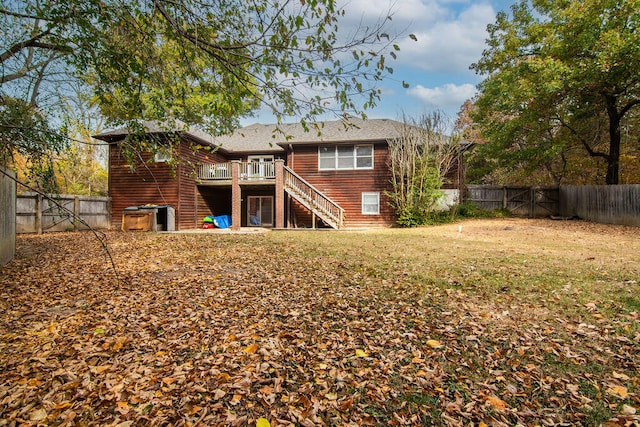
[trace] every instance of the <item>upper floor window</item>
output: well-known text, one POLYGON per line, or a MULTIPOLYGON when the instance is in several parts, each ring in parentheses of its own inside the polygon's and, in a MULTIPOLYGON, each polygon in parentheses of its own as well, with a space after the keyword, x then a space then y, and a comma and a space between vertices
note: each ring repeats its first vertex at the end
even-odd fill
POLYGON ((169 162, 172 160, 172 156, 171 149, 170 147, 163 146, 158 148, 154 155, 154 162, 158 163, 162 163, 169 162))
POLYGON ((373 159, 374 155, 373 144, 366 145, 348 145, 320 146, 318 150, 319 154, 319 170, 354 169, 373 169, 374 165, 373 159))

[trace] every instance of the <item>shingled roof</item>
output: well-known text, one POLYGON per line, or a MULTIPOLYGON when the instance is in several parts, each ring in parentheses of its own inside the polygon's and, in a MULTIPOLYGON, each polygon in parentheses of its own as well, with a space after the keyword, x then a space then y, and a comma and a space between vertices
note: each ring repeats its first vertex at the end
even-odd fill
MULTIPOLYGON (((307 132, 300 123, 275 125, 255 124, 238 129, 230 134, 214 137, 196 128, 190 127, 178 120, 173 123, 145 122, 141 124, 149 134, 175 133, 179 133, 193 138, 204 145, 216 146, 229 153, 247 153, 258 152, 267 153, 271 152, 275 153, 284 151, 283 147, 294 145, 351 142, 364 142, 387 141, 401 136, 402 123, 388 119, 364 119, 351 118, 348 124, 340 120, 323 122, 309 124, 307 132)), ((106 141, 117 141, 123 139, 129 132, 125 127, 99 134, 94 138, 106 141)))

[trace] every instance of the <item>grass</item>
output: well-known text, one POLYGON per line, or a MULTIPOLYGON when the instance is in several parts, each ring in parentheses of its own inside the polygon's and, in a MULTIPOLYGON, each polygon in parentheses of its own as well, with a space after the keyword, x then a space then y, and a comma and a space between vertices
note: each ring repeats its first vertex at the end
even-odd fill
POLYGON ((637 237, 630 239, 621 239, 617 245, 605 235, 592 237, 596 242, 575 238, 569 229, 564 238, 554 222, 547 222, 554 227, 546 230, 534 222, 509 221, 516 227, 526 230, 525 235, 518 235, 518 230, 505 230, 504 221, 481 221, 462 223, 463 233, 456 232, 459 224, 413 229, 376 230, 365 233, 296 233, 278 232, 267 238, 274 243, 296 240, 298 256, 305 259, 328 258, 344 260, 344 268, 361 273, 361 277, 371 280, 402 280, 425 288, 427 292, 436 287, 440 291, 450 288, 459 289, 492 301, 505 295, 519 302, 539 303, 572 316, 585 313, 579 306, 593 302, 602 302, 599 307, 608 315, 614 315, 619 308, 628 313, 640 310, 640 304, 635 292, 638 285, 630 284, 625 292, 625 284, 632 277, 640 277, 640 268, 636 256, 640 242, 637 237))
MULTIPOLYGON (((112 378, 127 378, 127 391, 140 405, 140 415, 159 422, 195 422, 201 415, 182 403, 211 408, 202 424, 223 425, 225 407, 240 415, 269 414, 288 420, 292 406, 304 414, 316 407, 328 425, 405 422, 411 425, 442 425, 454 419, 463 424, 539 425, 543 423, 597 425, 621 414, 623 404, 640 409, 638 369, 640 330, 639 312, 640 232, 636 229, 572 222, 508 219, 486 219, 413 229, 381 229, 348 232, 280 231, 256 235, 108 233, 108 243, 126 286, 114 281, 98 245, 83 233, 20 237, 16 261, 1 271, 0 286, 3 295, 0 364, 32 366, 30 373, 40 375, 38 364, 47 362, 30 354, 44 346, 77 377, 97 381, 77 395, 88 400, 70 402, 74 408, 105 404, 104 415, 91 415, 96 423, 117 424, 118 403, 99 403, 112 383, 88 372, 82 350, 89 347, 113 369, 112 378), (161 385, 173 398, 148 400, 146 378, 176 378, 171 387, 161 385), (277 376, 279 393, 268 406, 253 397, 277 376), (241 404, 230 400, 248 373, 256 376, 241 404), (623 387, 626 397, 607 392, 613 386, 623 387), (213 407, 209 390, 218 390, 218 401, 213 407), (144 376, 129 376, 134 363, 144 376), (178 380, 193 369, 194 375, 182 384, 178 380), (47 336, 47 326, 56 329, 53 338, 47 336), (357 357, 357 350, 366 351, 367 357, 357 357), (255 342, 261 349, 248 351, 255 342), (56 338, 55 348, 46 341, 56 338)), ((34 383, 14 378, 16 369, 0 369, 0 393, 34 383)), ((29 416, 13 406, 0 416, 0 422, 29 416)), ((49 410, 51 421, 64 418, 67 405, 49 410)), ((56 389, 29 394, 35 403, 56 389)), ((119 419, 137 421, 133 410, 119 419)))

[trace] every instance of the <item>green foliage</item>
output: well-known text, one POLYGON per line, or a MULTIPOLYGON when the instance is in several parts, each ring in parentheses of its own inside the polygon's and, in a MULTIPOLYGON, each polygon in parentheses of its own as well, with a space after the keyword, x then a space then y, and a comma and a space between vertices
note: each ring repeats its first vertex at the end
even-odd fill
POLYGON ((632 111, 640 102, 640 33, 637 26, 640 21, 640 0, 554 0, 550 1, 521 1, 512 7, 512 14, 499 13, 495 24, 489 26, 490 37, 483 57, 471 67, 487 77, 480 87, 481 92, 476 102, 477 109, 471 115, 480 126, 486 143, 478 147, 478 156, 496 160, 496 167, 521 169, 524 175, 543 169, 558 184, 571 170, 568 160, 573 161, 578 151, 583 155, 602 160, 606 170, 605 183, 612 184, 618 183, 621 145, 632 141, 621 131, 632 118, 632 111))
POLYGON ((50 192, 55 190, 55 184, 53 164, 51 154, 61 153, 67 146, 67 140, 61 130, 53 129, 39 110, 21 100, 0 95, 0 165, 11 167, 22 166, 25 172, 24 178, 30 184, 39 186, 42 190, 50 192))
POLYGON ((72 0, 67 2, 27 0, 23 2, 10 2, 0 8, 0 24, 11 36, 6 43, 7 49, 0 59, 8 72, 4 75, 2 90, 10 82, 36 78, 44 65, 65 64, 67 76, 77 78, 89 85, 102 111, 109 119, 118 120, 177 118, 189 123, 202 124, 214 133, 231 131, 239 118, 253 111, 261 104, 268 106, 278 117, 297 116, 309 121, 319 114, 337 110, 359 114, 374 106, 381 95, 376 83, 393 70, 387 65, 386 51, 395 59, 398 47, 384 29, 387 17, 374 25, 360 28, 348 38, 339 32, 339 24, 345 13, 333 0, 323 0, 307 2, 285 1, 281 4, 273 4, 268 0, 244 3, 241 8, 236 2, 203 2, 190 0, 175 3, 158 1, 72 0), (309 98, 302 95, 301 86, 313 93, 309 98), (352 53, 354 60, 345 60, 344 52, 352 53), (353 97, 355 93, 364 94, 359 102, 353 97))
POLYGON ((511 217, 511 212, 506 209, 486 210, 477 205, 471 202, 466 201, 454 207, 453 207, 451 211, 453 216, 457 218, 496 218, 511 217))
POLYGON ((446 125, 445 119, 440 113, 433 113, 422 117, 416 120, 406 119, 399 131, 399 136, 396 140, 389 142, 389 165, 393 190, 386 193, 391 201, 391 206, 395 209, 397 217, 397 224, 403 227, 413 227, 429 223, 432 216, 444 194, 441 190, 445 176, 459 151, 459 140, 458 136, 448 137, 442 132, 446 125))
MULTIPOLYGON (((70 94, 69 86, 80 85, 111 124, 134 126, 137 120, 171 121, 175 119, 202 127, 213 134, 226 133, 237 127, 239 119, 264 106, 279 118, 298 117, 304 124, 325 113, 364 115, 380 98, 379 82, 392 71, 386 53, 395 60, 399 48, 384 30, 390 15, 370 26, 364 25, 348 36, 339 32, 339 25, 346 12, 332 0, 286 0, 279 3, 263 0, 249 2, 184 0, 179 2, 128 0, 27 0, 3 2, 0 8, 0 29, 3 35, 3 49, 0 53, 0 93, 4 109, 11 98, 43 114, 42 119, 51 123, 63 121, 70 94), (353 60, 346 59, 346 54, 352 54, 353 60)), ((56 138, 32 138, 32 132, 42 132, 47 128, 40 125, 37 129, 23 127, 22 141, 30 140, 42 152, 59 148, 56 138)), ((144 148, 140 138, 129 141, 139 151, 144 148)), ((22 121, 35 117, 26 110, 22 121)), ((2 140, 8 140, 11 134, 7 133, 2 140)))
MULTIPOLYGON (((397 207, 399 208, 397 223, 402 227, 413 227, 426 224, 439 200, 443 197, 443 193, 440 189, 443 183, 443 179, 439 171, 433 166, 429 166, 431 159, 427 156, 420 160, 415 176, 407 179, 406 193, 402 201, 402 205, 397 207)), ((396 196, 394 200, 400 200, 396 196)))
POLYGON ((75 142, 55 161, 54 165, 57 187, 62 194, 107 196, 108 192, 108 176, 107 171, 97 160, 95 152, 95 147, 75 142))

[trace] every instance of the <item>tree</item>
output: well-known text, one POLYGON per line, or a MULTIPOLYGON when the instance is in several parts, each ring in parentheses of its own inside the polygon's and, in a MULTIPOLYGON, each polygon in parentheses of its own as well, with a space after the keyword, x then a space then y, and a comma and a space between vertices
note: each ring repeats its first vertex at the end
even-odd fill
POLYGON ((389 15, 371 27, 361 27, 345 39, 337 27, 345 12, 332 0, 262 0, 249 2, 188 0, 177 2, 158 0, 71 0, 64 2, 52 0, 5 1, 0 8, 0 27, 6 36, 0 54, 0 95, 4 105, 11 97, 41 107, 45 100, 42 89, 49 83, 71 80, 84 82, 95 96, 101 112, 111 121, 179 119, 188 123, 201 124, 213 133, 228 132, 236 126, 239 118, 256 109, 260 104, 268 105, 278 117, 296 116, 305 121, 324 113, 345 111, 361 114, 376 103, 380 95, 377 83, 391 68, 387 66, 385 52, 395 59, 398 48, 383 30, 389 15))
POLYGON ((398 224, 402 226, 413 226, 425 224, 443 196, 441 189, 447 174, 460 151, 460 139, 458 135, 446 136, 447 122, 442 114, 436 112, 416 119, 405 117, 398 132, 400 137, 389 142, 389 165, 393 190, 387 194, 398 217, 398 224))
POLYGON ((619 183, 621 150, 624 144, 634 142, 622 132, 633 111, 640 103, 640 0, 524 0, 512 7, 512 17, 500 12, 495 24, 489 26, 488 46, 480 60, 471 67, 487 78, 479 85, 480 93, 476 103, 477 111, 472 118, 481 126, 486 143, 481 149, 485 155, 497 159, 499 165, 526 167, 530 170, 546 168, 558 181, 565 173, 567 155, 579 149, 586 155, 603 161, 606 168, 605 182, 610 185, 619 183))
POLYGON ((0 106, 0 165, 18 164, 22 166, 23 175, 26 180, 36 183, 42 191, 49 192, 55 191, 55 182, 53 160, 53 156, 58 154, 67 146, 67 141, 63 134, 51 127, 45 115, 40 112, 36 107, 21 100, 9 97, 3 97, 0 106))

